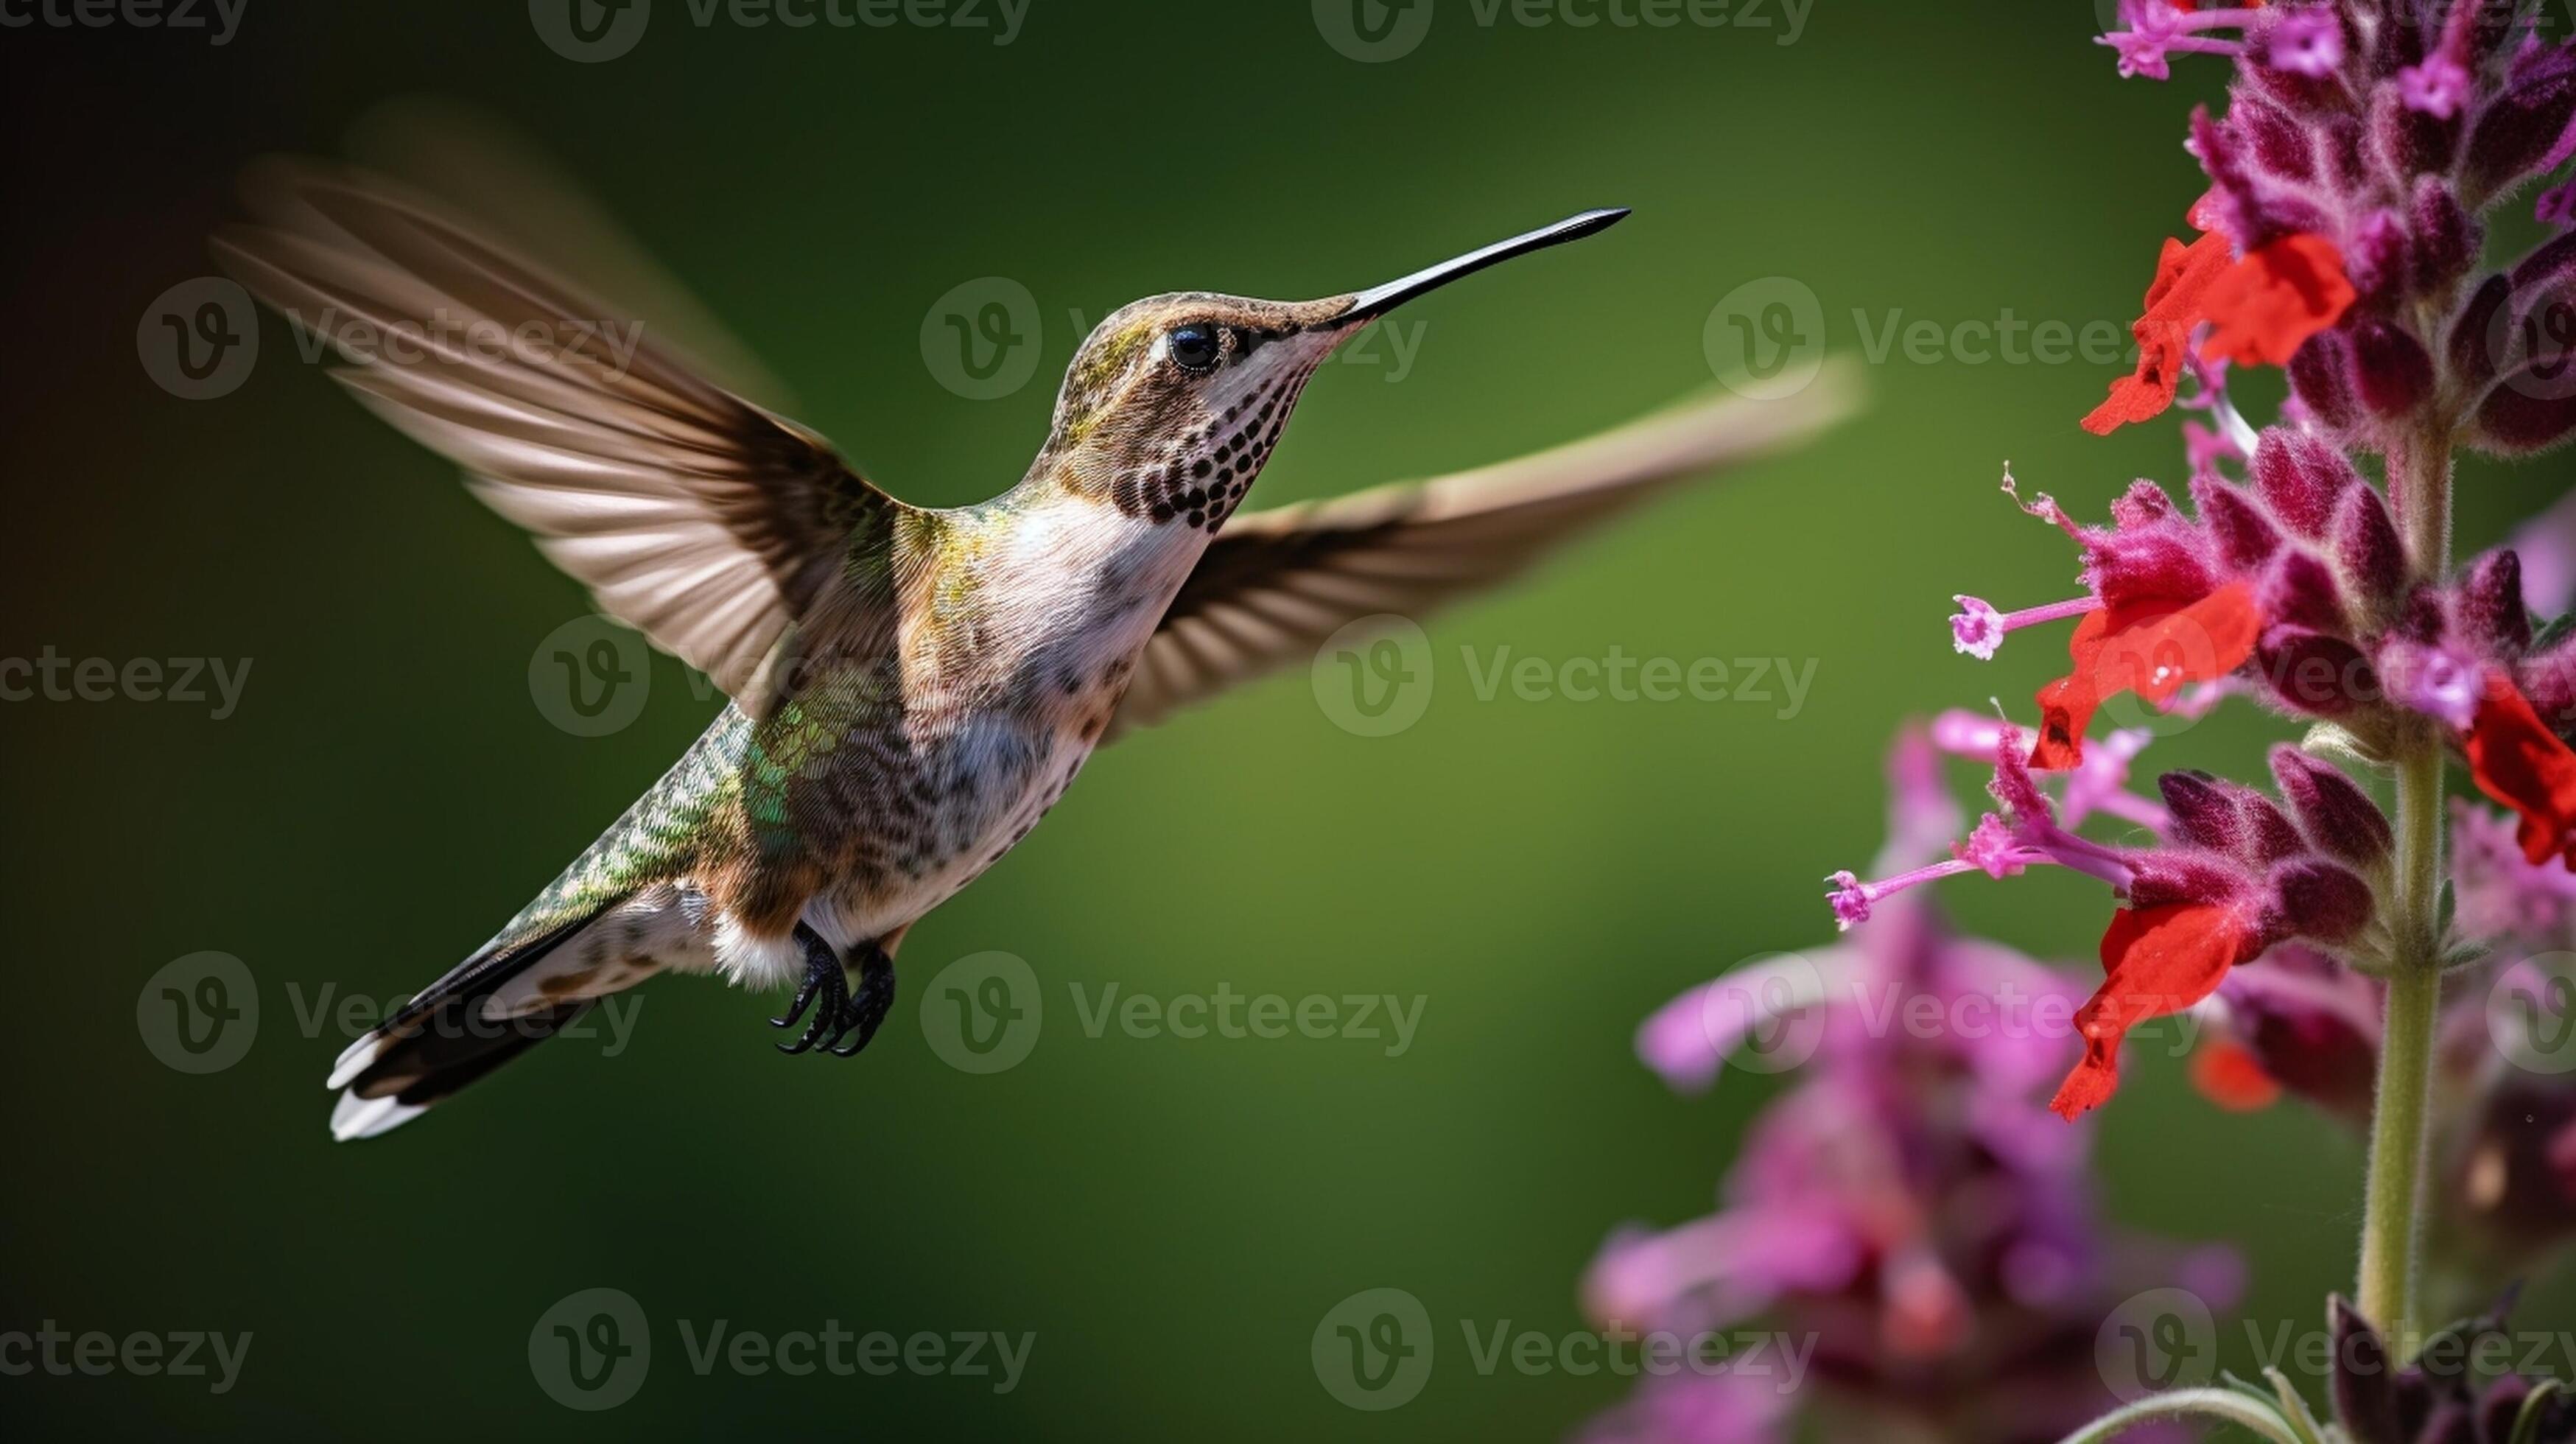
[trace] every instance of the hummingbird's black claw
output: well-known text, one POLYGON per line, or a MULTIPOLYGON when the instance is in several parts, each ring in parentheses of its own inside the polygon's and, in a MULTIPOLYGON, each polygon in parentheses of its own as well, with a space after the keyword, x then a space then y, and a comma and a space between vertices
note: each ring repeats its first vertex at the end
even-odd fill
POLYGON ((810 928, 800 923, 794 934, 803 949, 808 971, 785 1017, 770 1020, 774 1026, 789 1027, 804 1013, 809 1002, 819 1002, 805 1031, 793 1044, 777 1044, 779 1051, 792 1055, 805 1053, 813 1048, 848 1009, 849 991, 843 964, 828 942, 810 928))
POLYGON ((870 944, 859 964, 859 984, 846 1003, 841 1023, 826 1048, 836 1057, 851 1057, 864 1049, 875 1036, 896 999, 896 978, 891 959, 877 946, 870 944), (856 1033, 846 1047, 838 1046, 844 1034, 856 1033))
POLYGON ((858 977, 855 992, 850 984, 849 969, 828 942, 810 928, 800 923, 795 932, 808 969, 785 1015, 768 1020, 774 1027, 792 1027, 812 1009, 810 1020, 796 1041, 776 1045, 783 1054, 802 1054, 818 1048, 839 1057, 855 1056, 873 1039, 893 1005, 896 989, 892 960, 876 942, 862 944, 854 964, 858 977))
POLYGON ((808 976, 793 997, 790 1008, 784 1016, 768 1019, 771 1026, 781 1028, 793 1026, 803 1014, 819 987, 819 980, 810 970, 808 976))

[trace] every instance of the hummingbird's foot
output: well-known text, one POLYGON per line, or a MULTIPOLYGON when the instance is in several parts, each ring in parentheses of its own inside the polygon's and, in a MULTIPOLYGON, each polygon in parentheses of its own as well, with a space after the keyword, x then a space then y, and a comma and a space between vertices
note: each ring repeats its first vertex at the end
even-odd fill
POLYGON ((801 1054, 815 1047, 850 1007, 850 993, 843 964, 828 942, 810 928, 800 923, 793 934, 806 955, 807 973, 784 1016, 770 1019, 772 1027, 791 1028, 805 1015, 809 1005, 819 1002, 805 1031, 794 1043, 777 1045, 782 1053, 801 1054))
POLYGON ((836 1057, 850 1057, 864 1049, 876 1034, 896 999, 896 979, 892 961, 878 944, 867 943, 858 960, 858 985, 843 1004, 832 1036, 823 1046, 836 1057), (840 1045, 844 1036, 854 1035, 845 1047, 840 1045))

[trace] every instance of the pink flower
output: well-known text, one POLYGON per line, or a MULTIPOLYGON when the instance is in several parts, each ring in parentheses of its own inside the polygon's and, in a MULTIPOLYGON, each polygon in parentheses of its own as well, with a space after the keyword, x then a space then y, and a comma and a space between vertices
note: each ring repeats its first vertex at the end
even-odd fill
POLYGON ((2397 73, 2397 84, 2402 103, 2410 110, 2445 120, 2454 119, 2470 94, 2472 82, 2466 68, 2448 54, 2435 54, 2418 65, 2403 67, 2397 73))
POLYGON ((2313 79, 2326 79, 2338 73, 2346 55, 2341 21, 2328 9, 2311 8, 2288 12, 2273 26, 2266 54, 2272 67, 2313 79))
POLYGON ((2242 27, 2256 11, 2228 9, 2197 13, 2164 0, 2121 0, 2118 14, 2122 28, 2098 37, 2096 42, 2113 48, 2118 57, 2118 73, 2124 77, 2143 76, 2159 80, 2169 79, 2168 53, 2241 54, 2242 42, 2208 36, 2207 31, 2242 27))

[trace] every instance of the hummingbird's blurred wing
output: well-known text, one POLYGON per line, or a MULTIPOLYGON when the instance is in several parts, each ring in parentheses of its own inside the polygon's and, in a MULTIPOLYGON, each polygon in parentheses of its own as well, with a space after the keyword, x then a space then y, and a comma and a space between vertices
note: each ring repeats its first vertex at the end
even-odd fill
POLYGON ((1501 582, 1603 520, 1661 493, 1669 484, 1790 446, 1851 412, 1857 390, 1844 368, 1830 367, 1788 399, 1758 401, 1729 396, 1689 402, 1581 441, 1475 470, 1236 517, 1225 525, 1179 592, 1147 647, 1106 737, 1116 737, 1276 668, 1309 662, 1317 648, 1346 624, 1383 613, 1417 619, 1460 595, 1501 582))
POLYGON ((306 161, 267 161, 245 176, 244 193, 261 223, 225 228, 213 242, 217 259, 247 288, 350 363, 331 373, 391 424, 462 466, 477 497, 533 534, 544 553, 589 588, 599 608, 706 673, 756 716, 772 701, 765 665, 793 626, 801 649, 864 659, 890 648, 896 613, 888 567, 850 565, 854 558, 885 559, 903 505, 864 481, 822 438, 706 380, 631 318, 442 214, 436 203, 370 172, 306 161))
POLYGON ((351 158, 432 200, 449 216, 472 216, 486 239, 550 275, 579 278, 583 292, 613 308, 610 314, 644 320, 657 346, 706 379, 773 412, 797 412, 795 395, 681 281, 654 259, 566 169, 498 116, 474 104, 444 96, 403 96, 373 106, 353 122, 345 143, 351 158))

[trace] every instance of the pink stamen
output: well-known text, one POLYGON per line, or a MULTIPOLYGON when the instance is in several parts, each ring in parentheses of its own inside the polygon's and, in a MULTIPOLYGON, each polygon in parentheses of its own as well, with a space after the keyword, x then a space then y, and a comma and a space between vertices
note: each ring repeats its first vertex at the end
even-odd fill
POLYGON ((1828 897, 1840 930, 1846 930, 1859 923, 1867 921, 1875 904, 1887 897, 1917 885, 1966 872, 1979 870, 1976 863, 1954 859, 1905 872, 1886 879, 1865 883, 1849 870, 1836 872, 1827 879, 1835 887, 1828 897))
POLYGON ((1984 660, 1992 660, 2005 634, 2018 628, 2072 618, 2101 608, 2100 599, 2089 595, 2009 613, 2000 612, 1987 602, 1971 596, 1957 594, 1954 598, 1962 610, 1949 618, 1956 651, 1984 660))

